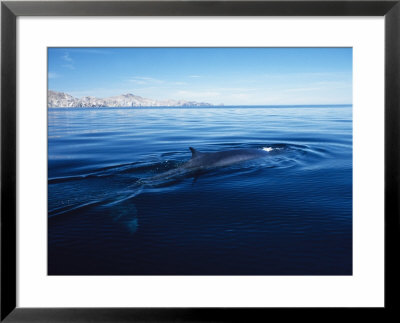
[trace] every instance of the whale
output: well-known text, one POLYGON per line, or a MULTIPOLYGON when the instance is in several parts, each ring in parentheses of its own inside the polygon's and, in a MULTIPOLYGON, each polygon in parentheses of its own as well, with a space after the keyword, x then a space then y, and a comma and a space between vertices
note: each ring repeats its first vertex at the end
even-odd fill
POLYGON ((227 166, 259 158, 266 157, 268 154, 269 150, 254 149, 250 148, 244 149, 234 149, 215 152, 201 152, 193 147, 189 147, 192 154, 191 159, 178 167, 147 179, 144 182, 148 184, 161 180, 166 180, 173 179, 191 173, 219 167, 227 166))
POLYGON ((228 166, 234 164, 267 156, 268 152, 264 150, 258 149, 235 149, 216 152, 201 152, 190 146, 189 148, 192 154, 192 158, 181 167, 188 169, 200 169, 218 167, 228 166))

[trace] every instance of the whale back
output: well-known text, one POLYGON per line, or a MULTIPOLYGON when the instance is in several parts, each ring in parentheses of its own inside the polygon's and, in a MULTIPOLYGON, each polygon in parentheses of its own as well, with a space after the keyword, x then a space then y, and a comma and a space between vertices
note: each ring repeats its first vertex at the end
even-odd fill
POLYGON ((192 147, 189 147, 190 150, 192 154, 192 158, 191 156, 192 159, 200 156, 204 154, 198 151, 192 147))

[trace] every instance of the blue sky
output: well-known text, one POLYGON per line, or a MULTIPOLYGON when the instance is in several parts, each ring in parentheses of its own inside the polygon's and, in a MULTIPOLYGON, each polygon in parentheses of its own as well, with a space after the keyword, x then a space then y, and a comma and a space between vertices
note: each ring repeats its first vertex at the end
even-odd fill
POLYGON ((48 48, 48 85, 50 90, 66 92, 76 97, 93 96, 101 98, 128 93, 152 99, 181 99, 229 105, 263 105, 352 104, 352 48, 347 48, 48 48))

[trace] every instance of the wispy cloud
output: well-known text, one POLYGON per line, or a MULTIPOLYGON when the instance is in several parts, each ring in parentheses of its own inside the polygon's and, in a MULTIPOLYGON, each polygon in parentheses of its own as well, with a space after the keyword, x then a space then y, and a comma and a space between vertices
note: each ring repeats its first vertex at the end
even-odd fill
POLYGON ((61 77, 61 75, 57 73, 53 72, 49 72, 48 74, 48 78, 51 79, 53 79, 61 77))
POLYGON ((223 88, 218 88, 218 91, 231 92, 250 92, 259 90, 258 88, 254 88, 240 87, 221 87, 223 88))
POLYGON ((193 78, 199 78, 202 76, 198 75, 191 75, 188 77, 193 78))
POLYGON ((127 81, 140 85, 153 84, 161 84, 165 83, 165 81, 158 79, 150 77, 136 76, 131 78, 127 81))
POLYGON ((267 77, 265 78, 272 77, 282 78, 291 77, 307 78, 322 77, 326 78, 337 77, 342 77, 348 75, 348 73, 346 72, 342 72, 339 71, 335 72, 289 72, 275 73, 271 73, 261 74, 260 77, 267 77))
POLYGON ((221 95, 221 93, 217 91, 196 91, 180 90, 182 91, 177 91, 176 94, 180 97, 197 99, 202 98, 213 97, 217 97, 221 95))
POLYGON ((63 60, 69 62, 73 62, 73 60, 70 56, 68 52, 66 52, 62 57, 63 60))
POLYGON ((112 50, 108 50, 108 49, 93 47, 94 48, 87 47, 89 48, 74 48, 71 50, 75 53, 91 54, 106 55, 112 54, 112 50))
POLYGON ((290 88, 282 90, 285 92, 300 92, 317 91, 322 89, 319 87, 301 87, 299 88, 290 88))
POLYGON ((63 60, 67 63, 62 65, 61 66, 68 69, 73 70, 75 69, 74 62, 74 61, 71 57, 68 52, 65 52, 64 55, 61 56, 62 60, 63 60))
POLYGON ((71 70, 75 70, 75 66, 72 64, 63 64, 65 65, 60 65, 63 67, 71 70))
POLYGON ((146 85, 146 88, 158 86, 160 89, 161 85, 164 88, 178 86, 186 85, 187 83, 186 82, 178 81, 168 81, 154 78, 150 77, 136 76, 129 79, 128 82, 138 85, 146 85))
POLYGON ((326 88, 347 88, 351 87, 351 83, 349 80, 348 82, 342 81, 323 81, 319 82, 314 83, 319 86, 322 86, 326 88))

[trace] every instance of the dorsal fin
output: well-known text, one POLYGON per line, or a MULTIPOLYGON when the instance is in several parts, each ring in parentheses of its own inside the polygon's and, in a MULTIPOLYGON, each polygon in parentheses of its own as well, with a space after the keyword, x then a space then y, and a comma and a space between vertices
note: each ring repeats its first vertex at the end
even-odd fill
POLYGON ((194 158, 200 155, 201 153, 192 147, 189 147, 190 151, 191 149, 192 154, 192 158, 194 158))

